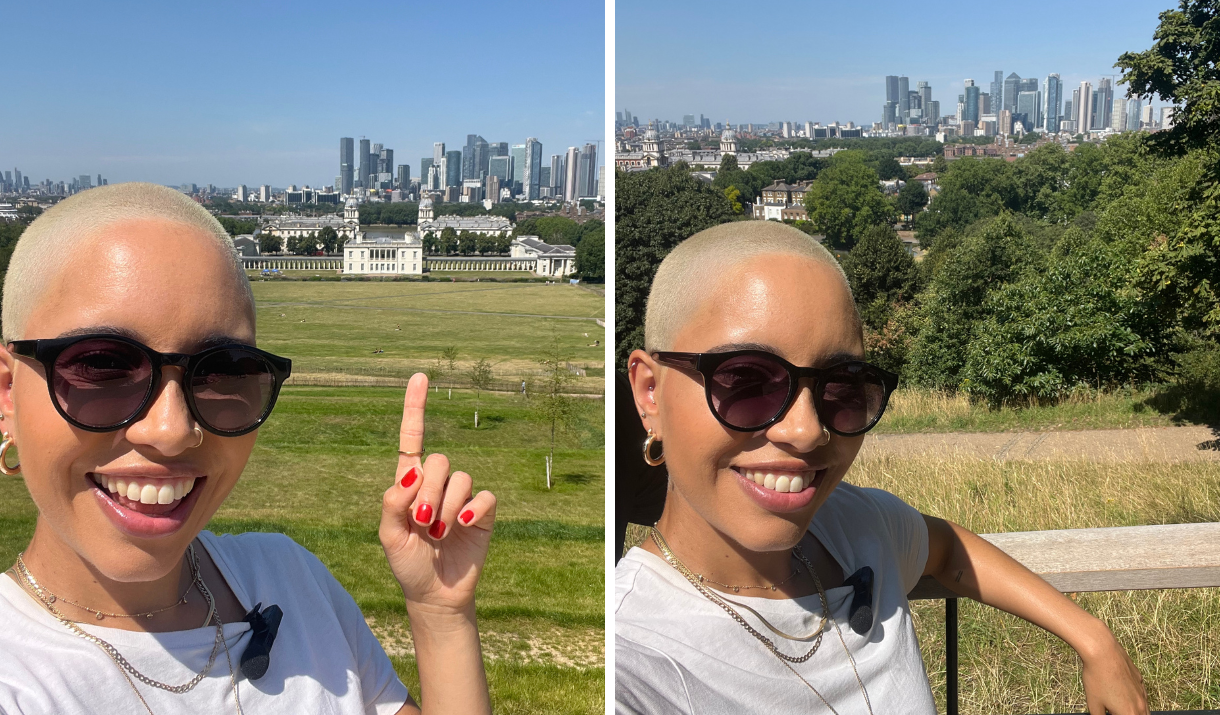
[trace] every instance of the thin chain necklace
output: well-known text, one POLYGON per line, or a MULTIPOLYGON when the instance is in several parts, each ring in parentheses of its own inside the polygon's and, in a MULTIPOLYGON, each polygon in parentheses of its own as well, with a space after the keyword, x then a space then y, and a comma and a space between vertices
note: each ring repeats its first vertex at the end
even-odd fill
MULTIPOLYGON (((95 614, 96 620, 100 621, 107 617, 114 618, 152 618, 154 615, 168 611, 180 605, 186 604, 189 592, 200 581, 197 572, 194 579, 188 585, 177 602, 168 606, 150 611, 132 614, 112 613, 86 606, 54 593, 44 587, 39 586, 50 603, 63 602, 85 611, 95 614)), ((23 569, 28 573, 28 569, 19 556, 18 561, 23 569)), ((209 618, 204 625, 208 625, 209 618)))
POLYGON ((716 581, 706 577, 700 573, 694 574, 700 581, 723 587, 724 590, 731 590, 735 593, 745 590, 755 589, 776 591, 778 587, 790 581, 798 575, 799 571, 794 568, 791 574, 783 580, 770 585, 733 585, 716 581))
POLYGON ((14 569, 23 588, 34 595, 45 608, 63 625, 76 635, 98 646, 115 664, 149 715, 153 715, 151 708, 132 680, 132 676, 149 686, 179 694, 187 693, 206 677, 212 668, 222 645, 229 665, 231 683, 238 714, 242 714, 235 676, 228 647, 223 634, 223 623, 215 610, 215 600, 200 575, 197 557, 192 544, 188 546, 188 561, 192 575, 192 585, 198 588, 209 605, 208 620, 215 622, 217 633, 209 659, 202 671, 185 684, 174 686, 157 681, 140 672, 123 657, 113 645, 102 639, 85 631, 59 611, 54 605, 57 598, 36 581, 23 560, 23 554, 18 555, 14 569))
MULTIPOLYGON (((789 656, 779 651, 773 642, 748 624, 743 617, 728 605, 727 600, 717 596, 703 586, 692 571, 674 554, 657 528, 652 526, 649 532, 668 563, 686 578, 700 593, 723 609, 740 625, 763 644, 791 672, 812 691, 815 695, 834 715, 838 715, 837 711, 813 685, 796 671, 791 664, 807 661, 819 648, 826 621, 830 620, 846 653, 869 713, 873 715, 870 701, 854 660, 836 621, 831 617, 826 593, 811 563, 797 544, 791 551, 807 569, 813 580, 823 608, 823 617, 816 634, 816 641, 808 653, 800 657, 789 656)), ((735 604, 746 608, 761 620, 771 630, 780 635, 785 635, 773 627, 754 610, 743 604, 735 604)), ((799 640, 788 636, 784 636, 794 640, 799 640)))

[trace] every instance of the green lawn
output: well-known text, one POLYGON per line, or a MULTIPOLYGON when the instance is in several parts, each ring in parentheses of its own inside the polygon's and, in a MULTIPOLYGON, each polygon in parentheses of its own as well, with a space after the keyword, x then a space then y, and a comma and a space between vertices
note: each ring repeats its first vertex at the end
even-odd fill
MULTIPOLYGON (((471 473, 477 489, 491 489, 499 499, 498 521, 477 602, 494 708, 499 713, 600 713, 604 711, 604 402, 600 399, 581 399, 584 410, 574 426, 558 435, 553 489, 546 489, 544 459, 549 446, 549 427, 536 420, 520 395, 482 393, 479 428, 473 428, 474 393, 460 389, 432 394, 428 405, 426 450, 448 454, 455 468, 471 473)), ((386 564, 376 534, 382 493, 393 480, 403 394, 402 388, 287 386, 258 440, 244 476, 208 528, 218 532, 267 531, 284 532, 317 554, 358 602, 406 683, 419 693, 402 596, 386 564)), ((259 346, 294 359, 294 372, 371 369, 379 365, 398 374, 431 360, 443 346, 459 346, 459 367, 483 356, 496 363, 496 378, 533 366, 553 333, 571 350, 605 334, 592 318, 603 316, 600 297, 568 285, 456 283, 254 282, 259 308, 259 346), (384 345, 385 355, 365 356, 368 345, 384 345)), ((20 478, 0 480, 0 563, 10 564, 32 535, 36 511, 20 478)), ((589 349, 572 362, 598 374, 577 379, 603 381, 604 351, 589 349)))

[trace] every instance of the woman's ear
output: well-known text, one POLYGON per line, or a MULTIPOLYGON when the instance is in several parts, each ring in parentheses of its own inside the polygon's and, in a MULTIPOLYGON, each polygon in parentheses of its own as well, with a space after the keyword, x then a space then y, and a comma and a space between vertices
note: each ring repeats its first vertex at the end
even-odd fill
POLYGON ((628 375, 632 390, 636 411, 640 416, 645 429, 651 429, 656 433, 653 424, 659 411, 659 407, 655 399, 655 390, 657 386, 658 365, 650 355, 642 350, 635 350, 630 355, 628 361, 628 375))
POLYGON ((7 345, 0 344, 0 417, 4 422, 0 425, 5 433, 12 433, 14 428, 14 405, 12 397, 12 387, 16 364, 16 359, 7 349, 7 345))

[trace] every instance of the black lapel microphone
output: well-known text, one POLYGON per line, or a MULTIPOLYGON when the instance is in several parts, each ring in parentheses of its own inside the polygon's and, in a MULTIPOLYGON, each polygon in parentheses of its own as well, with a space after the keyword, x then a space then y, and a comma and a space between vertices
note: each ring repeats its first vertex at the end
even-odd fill
POLYGON ((269 667, 270 651, 277 634, 283 614, 282 609, 277 605, 269 606, 260 613, 261 601, 241 620, 251 624, 251 638, 240 659, 240 671, 250 680, 256 680, 264 676, 269 667))
POLYGON ((868 566, 864 566, 845 580, 843 585, 853 587, 853 597, 849 613, 849 624, 852 630, 860 635, 866 635, 872 626, 873 618, 872 596, 874 576, 873 570, 868 566))

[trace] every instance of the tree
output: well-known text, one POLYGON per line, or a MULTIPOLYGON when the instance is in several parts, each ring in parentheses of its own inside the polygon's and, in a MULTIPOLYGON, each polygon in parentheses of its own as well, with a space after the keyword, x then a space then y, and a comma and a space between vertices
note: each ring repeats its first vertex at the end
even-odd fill
POLYGON ((936 155, 933 159, 931 167, 931 171, 937 173, 938 175, 944 173, 948 168, 948 162, 942 153, 936 155))
POLYGON ((692 176, 688 166, 680 162, 672 166, 641 172, 617 172, 615 182, 616 249, 615 314, 616 354, 620 367, 624 367, 631 350, 642 346, 644 310, 652 280, 658 265, 677 244, 701 230, 732 220, 732 209, 723 193, 692 176))
POLYGON ((288 240, 288 251, 295 255, 310 255, 316 251, 317 241, 316 233, 311 233, 304 236, 291 236, 288 240))
POLYGON ((482 255, 490 255, 497 252, 497 237, 494 235, 478 233, 475 239, 475 250, 482 255))
POLYGON ((422 238, 422 246, 425 254, 435 254, 438 249, 438 241, 436 235, 432 232, 426 232, 422 238))
POLYGON ((906 171, 893 156, 888 156, 880 159, 877 166, 877 174, 880 180, 886 180, 899 179, 905 181, 908 177, 906 171))
POLYGON ((258 222, 254 220, 248 220, 236 219, 224 216, 218 216, 217 220, 231 236, 251 234, 258 228, 258 222))
POLYGON ((873 329, 880 330, 888 320, 894 304, 912 301, 919 288, 919 273, 913 258, 906 250, 893 228, 888 226, 874 226, 866 231, 843 262, 843 266, 864 322, 873 329))
POLYGON ((259 250, 261 254, 271 254, 278 253, 282 250, 283 246, 281 239, 276 235, 264 231, 259 234, 259 250))
POLYGON ((473 232, 462 231, 458 237, 458 250, 461 255, 472 255, 476 247, 476 236, 473 232))
POLYGON ((899 213, 912 217, 919 213, 928 203, 928 194, 922 182, 910 178, 899 192, 896 205, 899 213))
POLYGON ((326 226, 317 234, 317 241, 324 253, 331 254, 335 253, 339 246, 339 236, 336 230, 330 226, 326 226))
POLYGON ((826 237, 827 243, 835 248, 850 249, 858 237, 871 226, 893 224, 895 211, 880 189, 877 173, 865 164, 860 152, 841 152, 836 154, 830 166, 819 174, 806 195, 804 205, 813 223, 826 237))
POLYGON ((730 186, 724 189, 724 193, 732 208, 733 213, 740 216, 743 212, 743 205, 740 200, 741 192, 734 186, 730 186))
POLYGON ((438 248, 441 255, 449 255, 457 251, 458 243, 458 236, 456 230, 451 227, 446 227, 441 232, 438 242, 438 248))
POLYGON ((485 358, 481 358, 470 368, 469 377, 472 385, 476 391, 476 405, 474 419, 474 424, 477 429, 478 426, 478 411, 480 403, 481 392, 489 388, 492 380, 492 366, 485 358))
POLYGON ((446 361, 447 369, 450 373, 456 370, 456 361, 458 357, 458 350, 456 346, 450 346, 443 349, 440 356, 446 361))
POLYGON ((575 379, 567 366, 570 355, 562 348, 558 335, 554 335, 547 353, 538 362, 545 372, 541 382, 534 394, 535 398, 532 404, 533 411, 543 421, 549 424, 550 432, 550 450, 546 460, 546 476, 547 488, 551 489, 554 460, 556 430, 568 427, 577 416, 579 406, 576 399, 567 394, 568 385, 575 379))
POLYGON ((605 267, 606 261, 604 235, 604 226, 601 230, 585 236, 576 250, 576 271, 579 277, 586 282, 603 283, 605 279, 605 267))

